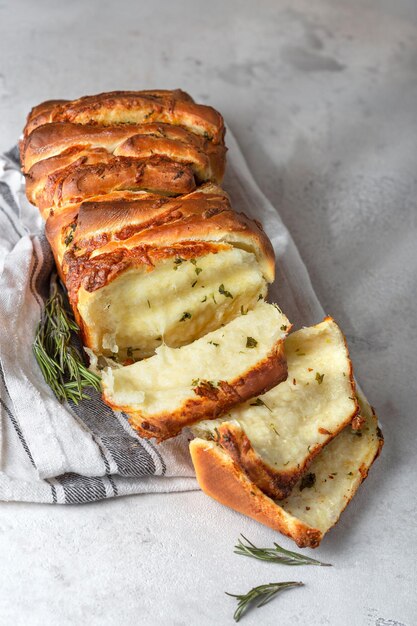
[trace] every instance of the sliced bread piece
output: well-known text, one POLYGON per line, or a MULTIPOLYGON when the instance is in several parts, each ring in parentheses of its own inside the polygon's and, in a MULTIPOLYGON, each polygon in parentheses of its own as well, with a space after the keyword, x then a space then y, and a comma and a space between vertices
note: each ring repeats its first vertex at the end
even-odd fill
MULTIPOLYGON (((288 320, 276 306, 268 304, 261 300, 253 310, 237 317, 228 324, 183 347, 171 348, 164 345, 157 348, 154 356, 134 364, 116 369, 108 369, 103 372, 103 398, 112 408, 128 412, 132 424, 143 436, 160 440, 175 436, 183 427, 205 419, 214 419, 235 405, 266 391, 286 378, 287 370, 284 349, 284 339, 291 326, 288 320)), ((185 325, 188 319, 186 310, 183 315, 185 325)))

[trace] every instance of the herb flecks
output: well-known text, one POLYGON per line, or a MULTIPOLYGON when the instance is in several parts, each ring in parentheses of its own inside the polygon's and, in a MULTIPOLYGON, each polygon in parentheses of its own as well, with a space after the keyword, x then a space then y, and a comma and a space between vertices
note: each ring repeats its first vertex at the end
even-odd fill
POLYGON ((316 481, 316 475, 313 473, 307 473, 302 477, 299 488, 300 492, 306 488, 310 488, 314 486, 316 481))
POLYGON ((74 320, 62 293, 61 294, 55 281, 52 287, 50 297, 46 303, 41 319, 37 329, 33 345, 33 352, 46 382, 60 401, 70 400, 76 404, 82 399, 89 397, 84 392, 84 388, 91 387, 100 390, 100 377, 87 368, 79 351, 70 344, 72 335, 79 332, 79 328, 74 320))
POLYGON ((259 548, 252 543, 245 537, 241 535, 242 539, 247 543, 244 543, 239 539, 234 551, 237 554, 265 561, 280 563, 280 564, 293 566, 304 565, 331 566, 331 564, 321 562, 306 555, 284 549, 279 544, 274 542, 274 548, 259 548))
POLYGON ((67 234, 64 240, 64 242, 65 246, 69 246, 70 242, 71 244, 74 238, 74 233, 76 229, 77 225, 76 222, 73 222, 69 227, 67 231, 67 234))
POLYGON ((316 372, 315 380, 316 380, 319 385, 323 383, 323 381, 325 374, 321 374, 318 372, 316 372))
POLYGON ((197 276, 203 271, 202 268, 196 266, 197 264, 197 260, 195 258, 191 258, 190 261, 191 264, 195 266, 195 272, 197 276))
POLYGON ((178 266, 187 260, 181 257, 176 257, 174 260, 174 265, 173 269, 176 270, 178 269, 178 266))
POLYGON ((266 404, 262 399, 258 397, 254 402, 250 403, 250 406, 263 406, 269 410, 271 413, 272 411, 272 409, 266 405, 266 404))
POLYGON ((251 348, 249 349, 255 348, 258 344, 257 340, 256 340, 252 337, 247 337, 246 346, 246 348, 251 348))
POLYGON ((212 341, 207 342, 211 345, 213 345, 215 347, 219 347, 220 344, 213 341, 212 341))
POLYGON ((304 586, 302 582, 281 582, 264 584, 253 588, 245 594, 234 594, 226 592, 226 594, 237 599, 238 601, 238 605, 234 615, 234 619, 237 623, 243 615, 248 611, 251 606, 262 607, 275 597, 280 591, 294 587, 304 586))
POLYGON ((227 298, 229 298, 233 299, 233 296, 230 291, 226 290, 223 283, 219 287, 219 293, 227 298))
POLYGON ((287 330, 288 326, 286 325, 281 325, 280 328, 281 331, 285 332, 287 330))
POLYGON ((180 319, 180 322, 183 322, 188 319, 191 319, 192 315, 190 314, 192 313, 186 312, 185 311, 180 319))

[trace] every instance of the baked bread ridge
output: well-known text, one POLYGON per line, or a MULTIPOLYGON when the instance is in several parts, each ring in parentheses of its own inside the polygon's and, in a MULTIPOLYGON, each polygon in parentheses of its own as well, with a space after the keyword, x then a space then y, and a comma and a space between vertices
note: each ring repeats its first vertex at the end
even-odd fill
POLYGON ((356 417, 359 411, 352 365, 344 335, 333 319, 327 316, 324 321, 310 328, 303 328, 289 335, 285 341, 288 375, 286 381, 259 397, 231 410, 226 418, 197 424, 192 430, 195 435, 216 440, 229 454, 264 493, 275 499, 284 499, 290 494, 295 484, 305 472, 317 454, 344 428, 356 419, 358 427, 361 421, 356 417))
POLYGON ((291 326, 288 320, 276 306, 260 302, 255 309, 237 317, 226 325, 201 337, 192 343, 179 348, 158 347, 154 356, 126 367, 105 370, 102 376, 104 401, 114 409, 126 412, 130 417, 131 425, 145 437, 154 437, 159 441, 175 436, 185 427, 203 419, 213 419, 229 410, 233 406, 270 388, 285 379, 287 371, 283 341, 291 326))
POLYGON ((74 260, 82 259, 83 262, 121 249, 128 251, 139 246, 154 248, 179 245, 183 242, 199 244, 208 243, 226 243, 253 253, 256 257, 267 282, 273 282, 275 270, 275 257, 271 243, 259 223, 232 209, 228 196, 221 188, 213 184, 204 184, 197 190, 174 199, 153 194, 128 192, 107 194, 93 198, 91 201, 68 207, 62 214, 52 216, 47 220, 46 233, 60 264, 65 265, 65 253, 72 253, 74 260))
MULTIPOLYGON (((44 177, 37 172, 33 174, 32 170, 38 170, 38 166, 44 166, 45 162, 41 162, 32 168, 26 177, 28 182, 27 189, 28 199, 39 207, 45 219, 50 215, 60 211, 65 207, 88 200, 97 195, 120 191, 146 191, 168 196, 177 196, 192 192, 196 187, 196 181, 191 167, 162 156, 155 155, 148 158, 136 158, 110 155, 103 150, 82 151, 81 156, 75 160, 69 159, 69 164, 53 171, 44 177)), ((64 157, 55 157, 61 162, 64 157)))
POLYGON ((40 162, 44 162, 43 175, 53 171, 54 163, 53 158, 66 155, 70 164, 70 157, 76 159, 79 152, 88 149, 102 149, 116 156, 129 156, 141 158, 157 155, 171 157, 178 162, 191 163, 200 181, 206 180, 221 181, 224 174, 226 147, 222 144, 214 144, 204 136, 198 135, 180 126, 175 126, 165 123, 124 124, 109 126, 83 125, 66 122, 51 122, 38 127, 21 142, 22 169, 27 174, 40 162))
POLYGON ((286 500, 276 502, 261 491, 250 479, 242 469, 217 442, 196 438, 190 442, 190 451, 199 485, 205 493, 219 502, 293 539, 300 548, 308 547, 313 548, 318 547, 324 536, 338 521, 342 513, 367 475, 372 464, 378 456, 383 446, 383 439, 375 413, 364 397, 360 395, 359 400, 364 423, 359 436, 349 425, 327 445, 314 460, 309 469, 309 473, 313 478, 308 477, 303 484, 303 477, 286 500))
POLYGON ((212 107, 195 103, 191 96, 180 90, 158 90, 153 91, 118 91, 83 97, 77 100, 69 101, 49 101, 40 105, 30 112, 25 129, 25 137, 41 124, 59 121, 66 121, 81 124, 87 124, 96 123, 104 125, 141 123, 145 121, 152 122, 165 122, 190 128, 193 132, 207 137, 215 143, 221 143, 224 138, 224 124, 222 116, 212 107))

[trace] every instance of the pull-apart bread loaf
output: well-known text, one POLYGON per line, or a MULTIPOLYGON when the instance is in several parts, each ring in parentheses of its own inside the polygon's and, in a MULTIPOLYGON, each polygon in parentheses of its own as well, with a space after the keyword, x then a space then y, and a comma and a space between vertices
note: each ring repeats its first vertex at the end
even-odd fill
POLYGON ((225 165, 224 126, 222 116, 210 107, 197 104, 183 91, 150 91, 146 92, 118 92, 83 98, 72 102, 54 101, 38 106, 30 113, 20 149, 29 200, 37 204, 46 220, 46 232, 85 344, 97 357, 107 357, 126 367, 104 374, 104 399, 112 406, 128 412, 141 435, 161 440, 176 435, 183 425, 218 416, 236 404, 271 388, 287 376, 282 342, 291 324, 274 306, 264 303, 268 284, 274 280, 274 251, 260 224, 233 210, 227 195, 220 187, 225 165), (238 344, 230 350, 220 341, 223 335, 238 344), (213 334, 212 345, 202 338, 213 334), (212 363, 205 373, 201 363, 212 363), (249 337, 255 344, 246 346, 249 337), (202 381, 192 387, 193 379, 202 381))
POLYGON ((196 437, 189 446, 201 488, 214 498, 293 538, 301 546, 316 547, 354 494, 383 444, 375 415, 364 399, 358 400, 348 350, 342 332, 331 318, 288 335, 292 325, 277 306, 265 303, 268 284, 274 281, 275 261, 272 245, 258 222, 233 209, 227 193, 220 187, 225 169, 224 121, 212 107, 198 104, 184 91, 107 92, 70 101, 54 100, 35 107, 29 115, 20 148, 28 199, 37 205, 46 221, 46 233, 92 364, 110 365, 101 371, 104 402, 128 414, 132 425, 141 435, 161 441, 177 434, 188 425, 196 437))

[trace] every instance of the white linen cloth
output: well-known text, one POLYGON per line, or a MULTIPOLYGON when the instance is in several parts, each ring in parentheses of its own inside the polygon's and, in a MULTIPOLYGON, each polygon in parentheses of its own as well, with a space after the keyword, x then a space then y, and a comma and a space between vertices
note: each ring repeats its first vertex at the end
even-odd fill
MULTIPOLYGON (((135 493, 182 491, 198 488, 189 455, 187 434, 160 444, 140 438, 131 427, 123 414, 114 412, 101 401, 99 393, 89 390, 90 400, 84 400, 77 406, 59 403, 45 382, 32 352, 32 343, 45 299, 48 293, 53 264, 52 255, 44 235, 42 220, 37 209, 27 201, 16 148, 0 158, 0 397, 0 500, 8 500, 59 503, 78 503, 135 493)), ((277 259, 276 281, 270 290, 269 300, 278 303, 295 327, 317 323, 323 316, 323 311, 312 288, 308 274, 294 243, 275 209, 258 188, 230 131, 227 135, 228 155, 227 173, 224 185, 231 197, 233 207, 259 220, 272 241, 277 259)))

